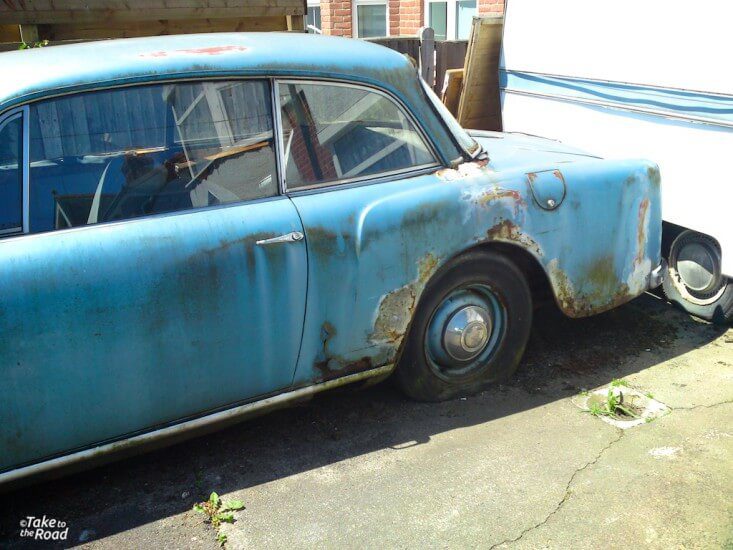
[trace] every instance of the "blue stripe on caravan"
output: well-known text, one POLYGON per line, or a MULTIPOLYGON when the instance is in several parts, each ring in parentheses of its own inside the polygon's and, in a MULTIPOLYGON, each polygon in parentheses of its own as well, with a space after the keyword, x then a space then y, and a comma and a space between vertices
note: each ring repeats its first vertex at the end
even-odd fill
POLYGON ((500 70, 500 86, 503 91, 560 99, 568 101, 587 102, 620 109, 642 111, 647 113, 715 124, 727 127, 733 127, 733 95, 720 95, 707 93, 597 80, 545 75, 534 73, 500 70))

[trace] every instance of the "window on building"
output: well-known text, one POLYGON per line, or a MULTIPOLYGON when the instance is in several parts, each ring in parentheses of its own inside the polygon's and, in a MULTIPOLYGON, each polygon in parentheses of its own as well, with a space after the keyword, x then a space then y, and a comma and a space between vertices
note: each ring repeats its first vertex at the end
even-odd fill
POLYGON ((406 171, 436 163, 434 157, 422 136, 399 106, 387 96, 372 90, 356 86, 315 83, 286 82, 279 85, 283 141, 285 182, 290 190, 334 181, 360 179, 398 171, 406 171))
POLYGON ((356 37, 362 38, 379 37, 389 36, 388 13, 388 6, 386 0, 355 0, 355 21, 356 37))
POLYGON ((21 114, 14 114, 0 122, 0 236, 22 231, 22 184, 23 180, 22 159, 23 147, 22 143, 23 129, 23 119, 21 114))
POLYGON ((307 32, 321 34, 321 11, 320 0, 308 0, 307 3, 306 28, 307 32))
POLYGON ((276 165, 269 84, 265 81, 243 81, 189 82, 132 87, 69 95, 30 105, 30 232, 38 232, 222 204, 271 196, 277 193, 276 165))
POLYGON ((477 5, 476 0, 427 0, 426 13, 426 25, 434 29, 436 40, 461 40, 468 39, 471 28, 472 20, 477 14, 477 5))

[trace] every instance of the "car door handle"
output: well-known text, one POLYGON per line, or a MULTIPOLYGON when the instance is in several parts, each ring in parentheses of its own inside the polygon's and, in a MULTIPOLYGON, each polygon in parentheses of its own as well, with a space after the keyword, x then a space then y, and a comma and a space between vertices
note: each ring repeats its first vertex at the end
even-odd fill
POLYGON ((296 231, 290 233, 267 239, 256 241, 256 245, 265 245, 283 243, 289 243, 302 241, 304 237, 303 233, 296 231))

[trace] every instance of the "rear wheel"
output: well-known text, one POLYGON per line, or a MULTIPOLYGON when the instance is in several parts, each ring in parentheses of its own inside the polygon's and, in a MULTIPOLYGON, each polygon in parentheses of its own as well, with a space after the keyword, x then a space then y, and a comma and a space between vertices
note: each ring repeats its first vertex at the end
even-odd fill
POLYGON ((668 269, 663 281, 663 292, 669 300, 695 316, 718 323, 730 322, 733 317, 733 282, 721 274, 721 250, 716 240, 706 235, 685 229, 672 242, 668 256, 668 269))
POLYGON ((437 401, 477 392, 490 383, 507 378, 516 370, 523 354, 531 328, 532 310, 531 294, 523 273, 513 262, 499 254, 487 251, 476 251, 461 256, 442 269, 427 286, 416 311, 404 353, 396 374, 399 384, 408 395, 418 400, 437 401))

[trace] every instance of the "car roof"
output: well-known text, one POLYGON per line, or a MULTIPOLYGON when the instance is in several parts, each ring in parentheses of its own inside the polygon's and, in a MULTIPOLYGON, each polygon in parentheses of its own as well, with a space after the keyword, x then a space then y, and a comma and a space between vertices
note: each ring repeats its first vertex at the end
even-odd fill
POLYGON ((97 41, 0 53, 0 65, 5 76, 0 81, 0 113, 11 107, 45 97, 88 89, 183 78, 259 75, 330 78, 360 82, 386 89, 403 101, 424 125, 445 160, 451 161, 462 154, 444 124, 430 107, 420 86, 416 68, 400 53, 363 40, 299 33, 220 33, 165 36, 97 41))

